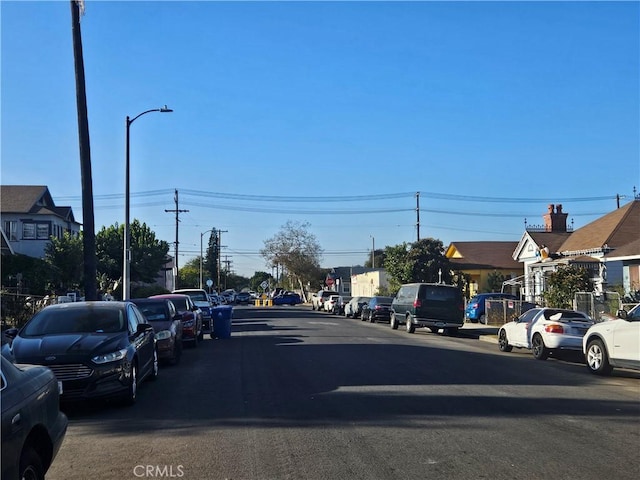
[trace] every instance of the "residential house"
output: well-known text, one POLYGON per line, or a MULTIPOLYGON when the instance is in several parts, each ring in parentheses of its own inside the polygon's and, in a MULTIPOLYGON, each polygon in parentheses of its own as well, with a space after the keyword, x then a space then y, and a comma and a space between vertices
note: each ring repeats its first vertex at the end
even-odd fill
POLYGON ((548 212, 544 215, 545 225, 542 231, 536 228, 527 229, 513 254, 514 259, 524 264, 524 274, 520 282, 525 292, 525 298, 529 301, 539 301, 545 289, 545 275, 562 266, 574 265, 583 267, 590 271, 596 292, 606 291, 609 286, 622 285, 628 293, 637 284, 640 273, 640 198, 635 198, 633 201, 586 225, 572 232, 566 226, 567 214, 562 211, 562 205, 549 205, 548 212))
POLYGON ((469 293, 471 297, 478 293, 496 291, 490 284, 490 276, 496 273, 508 278, 517 277, 523 275, 523 268, 521 263, 513 259, 512 255, 514 250, 517 246, 517 242, 499 241, 472 241, 468 242, 452 242, 446 250, 445 255, 450 261, 454 271, 459 271, 469 275, 469 293))
POLYGON ((3 237, 3 254, 6 251, 38 258, 44 258, 46 244, 50 243, 50 237, 61 238, 65 232, 69 232, 73 235, 79 235, 81 224, 76 222, 71 206, 56 206, 47 186, 32 186, 2 185, 0 189, 0 225, 3 237), (4 238, 8 242, 5 248, 4 238))
POLYGON ((351 296, 365 296, 370 297, 375 296, 380 288, 387 289, 389 288, 388 276, 386 270, 381 268, 377 269, 371 268, 361 273, 352 275, 351 278, 351 296))

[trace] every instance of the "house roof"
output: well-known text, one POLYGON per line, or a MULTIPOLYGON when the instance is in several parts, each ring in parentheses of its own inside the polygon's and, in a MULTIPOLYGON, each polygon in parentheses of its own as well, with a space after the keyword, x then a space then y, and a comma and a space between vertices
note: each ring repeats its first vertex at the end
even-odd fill
POLYGON ((495 241, 473 241, 471 242, 452 242, 447 249, 445 255, 457 268, 500 269, 522 270, 522 264, 514 260, 512 256, 513 252, 518 247, 518 242, 495 241))
POLYGON ((536 245, 540 247, 543 245, 549 248, 549 251, 554 253, 560 251, 560 248, 573 233, 571 232, 527 232, 529 236, 536 245))
POLYGON ((63 218, 67 221, 76 222, 73 213, 71 206, 56 206, 50 193, 47 186, 2 185, 0 188, 0 208, 3 213, 45 214, 52 214, 63 218))
POLYGON ((607 260, 632 257, 635 258, 640 258, 640 236, 638 239, 620 247, 616 248, 611 251, 605 256, 607 260))
POLYGON ((605 244, 610 248, 622 247, 636 241, 640 236, 640 199, 635 199, 627 204, 592 222, 574 231, 559 248, 558 252, 573 252, 603 247, 605 244))

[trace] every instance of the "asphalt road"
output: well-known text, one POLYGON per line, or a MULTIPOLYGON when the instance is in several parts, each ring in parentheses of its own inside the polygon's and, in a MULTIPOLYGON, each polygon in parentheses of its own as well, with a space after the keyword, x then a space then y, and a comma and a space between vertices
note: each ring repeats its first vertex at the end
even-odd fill
POLYGON ((468 337, 450 337, 418 330, 413 336, 382 323, 376 325, 297 307, 235 307, 232 336, 225 340, 204 340, 197 349, 186 349, 181 364, 161 369, 158 380, 141 385, 137 404, 129 408, 106 405, 66 408, 71 422, 64 444, 46 479, 51 480, 119 480, 157 478, 257 480, 438 479, 640 479, 640 373, 617 370, 612 377, 594 377, 575 358, 535 361, 529 352, 500 353, 495 344, 468 337))

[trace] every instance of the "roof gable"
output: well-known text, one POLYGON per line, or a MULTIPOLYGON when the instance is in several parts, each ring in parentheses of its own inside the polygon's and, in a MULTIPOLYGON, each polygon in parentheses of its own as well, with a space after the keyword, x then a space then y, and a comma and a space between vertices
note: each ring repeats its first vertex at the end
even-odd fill
POLYGON ((30 186, 8 185, 0 186, 0 207, 3 213, 33 213, 42 207, 55 207, 53 200, 46 186, 30 186))

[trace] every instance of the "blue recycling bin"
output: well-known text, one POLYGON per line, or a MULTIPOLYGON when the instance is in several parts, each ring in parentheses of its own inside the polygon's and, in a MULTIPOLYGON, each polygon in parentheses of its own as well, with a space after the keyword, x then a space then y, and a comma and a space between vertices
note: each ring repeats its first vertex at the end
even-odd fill
POLYGON ((225 339, 230 338, 231 334, 232 314, 232 306, 226 305, 218 306, 213 308, 213 320, 214 324, 213 327, 212 338, 216 338, 225 339))

